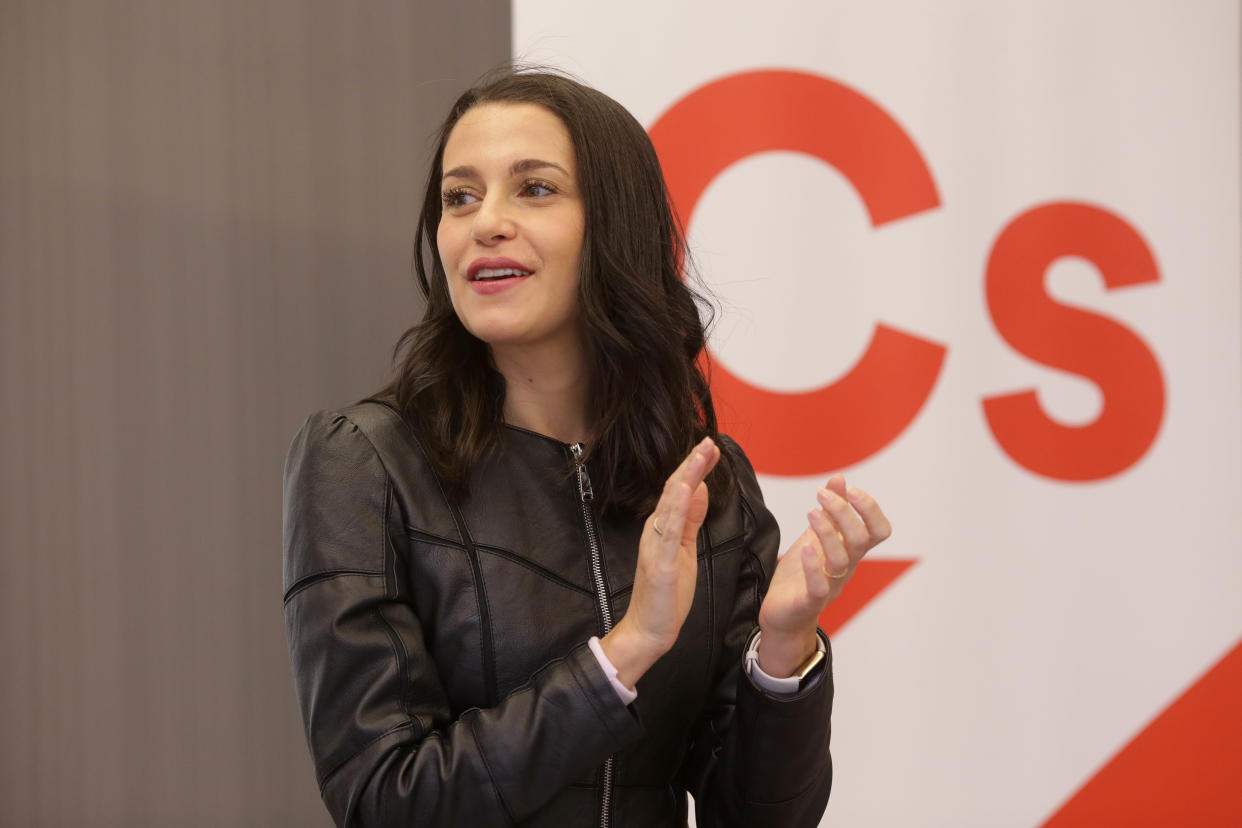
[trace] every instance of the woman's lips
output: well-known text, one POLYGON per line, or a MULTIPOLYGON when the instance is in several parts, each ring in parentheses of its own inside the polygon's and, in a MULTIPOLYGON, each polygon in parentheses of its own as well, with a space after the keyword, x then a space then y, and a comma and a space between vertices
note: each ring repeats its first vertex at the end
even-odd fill
POLYGON ((533 270, 512 259, 504 257, 485 257, 476 259, 470 263, 467 272, 467 278, 472 281, 478 278, 492 276, 502 275, 504 271, 514 271, 520 273, 529 274, 533 270))
POLYGON ((483 279, 474 279, 469 282, 471 289, 478 294, 485 295, 495 294, 513 287, 529 278, 530 273, 523 275, 516 275, 499 278, 483 279))
POLYGON ((530 276, 533 271, 526 268, 520 263, 512 259, 500 257, 494 258, 480 258, 473 261, 468 268, 467 274, 470 286, 477 294, 488 295, 498 293, 511 288, 530 276))

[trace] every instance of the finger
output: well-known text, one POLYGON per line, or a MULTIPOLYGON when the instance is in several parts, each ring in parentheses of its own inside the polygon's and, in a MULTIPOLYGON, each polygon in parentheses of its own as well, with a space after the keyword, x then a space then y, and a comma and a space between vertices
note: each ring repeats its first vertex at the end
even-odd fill
POLYGON ((710 438, 704 438, 683 460, 667 479, 660 500, 657 504, 656 512, 670 508, 675 497, 674 493, 679 483, 686 483, 693 492, 715 465, 720 456, 719 449, 710 438))
POLYGON ((864 491, 855 487, 847 489, 847 498, 865 524, 871 539, 870 545, 873 546, 885 540, 891 536, 891 524, 873 497, 864 491))
POLYGON ((720 450, 710 437, 706 437, 694 447, 670 477, 670 479, 676 478, 691 485, 692 491, 710 472, 720 457, 720 450))
POLYGON ((710 438, 705 438, 692 450, 678 467, 669 477, 653 512, 652 524, 658 521, 660 538, 671 537, 675 540, 680 540, 682 523, 676 519, 684 515, 694 494, 720 458, 720 450, 710 438))
POLYGON ((825 570, 823 557, 813 544, 807 543, 802 548, 802 565, 808 594, 818 602, 823 603, 830 594, 832 587, 832 582, 825 570))
POLYGON ((874 543, 869 530, 860 516, 842 496, 826 487, 817 492, 818 501, 844 538, 847 552, 852 560, 861 557, 874 543))
POLYGON ((682 464, 685 482, 690 486, 692 492, 696 490, 699 483, 703 482, 713 469, 721 456, 719 448, 710 437, 705 437, 689 454, 682 464))
POLYGON ((684 545, 694 550, 699 523, 692 523, 689 516, 694 494, 685 482, 678 482, 671 493, 671 508, 660 519, 663 532, 657 539, 658 558, 664 563, 673 562, 684 545))
POLYGON ((827 564, 829 575, 839 578, 848 571, 851 565, 851 559, 846 549, 841 535, 821 508, 815 508, 808 513, 808 520, 823 550, 827 564))
POLYGON ((847 489, 844 475, 839 473, 831 476, 825 484, 825 488, 836 493, 843 498, 847 498, 847 489))

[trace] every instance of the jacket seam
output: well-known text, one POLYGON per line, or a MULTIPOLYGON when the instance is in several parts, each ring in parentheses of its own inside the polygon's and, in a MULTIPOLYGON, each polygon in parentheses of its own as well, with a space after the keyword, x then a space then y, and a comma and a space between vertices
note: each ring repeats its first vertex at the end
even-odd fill
MULTIPOLYGON (((395 420, 398 428, 406 437, 421 456, 428 469, 431 478, 435 483, 441 499, 446 508, 452 509, 452 505, 441 480, 429 458, 427 453, 416 435, 405 420, 393 407, 382 401, 374 398, 366 398, 358 404, 371 403, 381 408, 390 419, 395 420)), ((355 426, 371 444, 387 475, 388 470, 382 454, 366 432, 360 425, 348 415, 342 412, 337 412, 340 416, 355 426)), ((460 534, 463 527, 455 524, 460 534)))
POLYGON ((348 756, 341 760, 329 770, 323 773, 318 784, 321 793, 332 777, 345 766, 375 744, 400 731, 412 729, 413 723, 408 720, 406 722, 393 726, 370 740, 348 756))
POLYGON ((410 525, 406 523, 405 528, 405 533, 409 539, 425 543, 459 549, 463 549, 466 547, 459 541, 443 537, 432 533, 426 532, 410 525))
POLYGON ((392 549, 392 541, 388 530, 392 493, 392 482, 386 466, 381 465, 385 472, 385 482, 382 508, 380 518, 380 529, 378 533, 380 549, 379 550, 380 560, 384 562, 386 598, 396 598, 397 587, 396 582, 396 563, 393 555, 389 554, 392 549), (388 575, 391 570, 393 581, 390 591, 388 583, 388 575))
MULTIPOLYGON (((521 566, 563 587, 588 596, 594 595, 590 591, 561 577, 550 570, 535 563, 510 550, 492 545, 475 543, 474 548, 480 552, 484 552, 504 559, 521 566)), ((460 543, 420 531, 407 526, 407 535, 411 540, 466 552, 468 547, 460 543)))
POLYGON ((396 631, 385 615, 382 607, 375 607, 374 614, 385 630, 394 654, 400 676, 400 706, 403 713, 410 719, 410 707, 408 701, 408 652, 396 631))
POLYGON ((490 603, 487 594, 477 550, 465 524, 464 518, 457 507, 450 503, 449 510, 466 544, 466 551, 471 567, 479 616, 480 638, 480 654, 485 685, 486 702, 489 708, 497 703, 497 682, 495 672, 490 603))
POLYGON ((764 577, 762 564, 753 552, 749 554, 748 565, 754 569, 757 569, 757 577, 752 578, 752 602, 754 613, 755 623, 758 624, 758 618, 762 603, 764 591, 762 589, 763 577, 764 577))
POLYGON ((574 665, 576 669, 571 669, 570 674, 588 702, 604 725, 611 737, 617 741, 621 741, 620 735, 614 730, 607 711, 601 708, 591 686, 584 685, 577 672, 580 667, 574 665))
MULTIPOLYGON (((768 576, 765 572, 762 562, 752 548, 743 543, 747 558, 747 564, 754 567, 757 575, 753 580, 752 590, 755 618, 757 623, 759 610, 766 590, 761 589, 768 576)), ((743 511, 743 539, 748 535, 747 526, 754 527, 756 523, 754 509, 744 492, 739 491, 739 501, 743 511)))
POLYGON ((731 552, 745 544, 744 543, 745 537, 743 533, 739 533, 717 543, 712 543, 709 553, 704 557, 714 557, 731 552))
POLYGON ((344 576, 380 577, 384 575, 384 571, 339 568, 323 570, 303 576, 293 583, 285 593, 282 603, 287 604, 295 595, 320 582, 344 576))
MULTIPOLYGON (((708 622, 708 641, 716 641, 716 624, 715 577, 713 561, 715 552, 711 544, 710 533, 705 530, 703 534, 703 540, 711 551, 705 557, 704 575, 706 588, 706 610, 708 622)), ((704 687, 710 694, 717 665, 717 651, 714 647, 709 649, 704 680, 704 687)))
POLYGON ((510 823, 516 823, 516 820, 511 812, 497 783, 486 754, 486 751, 475 729, 475 717, 471 717, 468 723, 472 737, 478 748, 478 753, 496 794, 496 798, 510 823))
MULTIPOLYGON (((384 613, 384 605, 379 605, 373 611, 387 632, 397 665, 400 685, 399 703, 408 720, 412 721, 410 699, 412 689, 409 677, 409 653, 402 638, 384 613)), ((385 565, 385 598, 390 601, 395 600, 399 592, 397 577, 396 554, 386 530, 390 514, 392 489, 391 478, 386 476, 384 503, 381 516, 381 525, 383 529, 380 534, 381 551, 385 565), (387 580, 391 574, 391 586, 387 580)))
POLYGON ((479 551, 488 553, 504 559, 523 567, 563 587, 580 593, 589 597, 593 597, 594 593, 581 587, 530 561, 511 551, 498 547, 479 544, 474 547, 479 551))
MULTIPOLYGON (((442 482, 435 470, 435 466, 431 463, 428 455, 417 436, 409 426, 404 417, 391 406, 379 400, 370 398, 362 402, 371 402, 383 408, 389 417, 395 419, 398 427, 406 436, 422 456, 432 479, 435 483, 441 499, 446 508, 452 509, 452 503, 445 490, 442 482)), ((461 534, 463 529, 462 525, 457 525, 455 520, 455 526, 461 534)), ((461 540, 465 541, 464 535, 461 540)))

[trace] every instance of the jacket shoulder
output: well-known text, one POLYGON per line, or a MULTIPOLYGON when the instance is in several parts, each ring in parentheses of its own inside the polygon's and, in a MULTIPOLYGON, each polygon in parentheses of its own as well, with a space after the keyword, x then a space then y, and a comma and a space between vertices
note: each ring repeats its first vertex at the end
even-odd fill
POLYGON ((376 452, 357 425, 337 411, 320 411, 308 417, 292 440, 285 463, 283 493, 284 587, 286 593, 311 579, 339 572, 383 574, 386 549, 384 522, 389 492, 388 475, 376 452))
MULTIPOLYGON (((309 534, 319 541, 336 536, 343 542, 363 523, 373 520, 402 534, 401 543, 412 534, 422 534, 459 544, 460 535, 443 489, 413 431, 393 408, 380 402, 366 401, 340 409, 318 411, 307 418, 291 443, 284 470, 284 533, 286 541, 309 534)), ((361 565, 356 551, 350 556, 353 567, 382 569, 383 549, 377 547, 369 564, 361 565)), ((297 573, 286 572, 286 587, 297 578, 297 573)), ((337 562, 319 561, 316 566, 331 566, 337 562)))
POLYGON ((286 478, 293 460, 310 457, 339 466, 352 460, 356 462, 372 455, 388 474, 395 476, 404 471, 407 477, 413 466, 429 466, 426 455, 415 433, 393 407, 380 401, 366 400, 347 407, 318 411, 308 417, 295 437, 286 462, 286 478))

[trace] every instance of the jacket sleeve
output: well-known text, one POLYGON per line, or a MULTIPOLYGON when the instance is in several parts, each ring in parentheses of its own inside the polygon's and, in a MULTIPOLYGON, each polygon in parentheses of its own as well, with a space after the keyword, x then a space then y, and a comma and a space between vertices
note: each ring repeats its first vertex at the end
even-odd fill
POLYGON ((619 699, 586 643, 548 664, 493 708, 468 710, 452 721, 449 703, 424 641, 423 627, 401 573, 408 550, 400 526, 389 476, 368 438, 344 414, 320 413, 309 418, 293 441, 285 468, 283 530, 285 618, 296 687, 321 795, 338 826, 507 826, 526 818, 582 773, 642 736, 641 724, 619 699))
POLYGON ((696 729, 683 771, 683 781, 695 799, 696 823, 702 828, 765 828, 810 828, 819 824, 831 790, 832 768, 829 747, 833 689, 830 646, 817 681, 793 696, 775 696, 760 689, 742 670, 743 648, 756 628, 759 608, 776 565, 780 530, 764 503, 752 466, 734 442, 722 441, 735 471, 744 514, 744 545, 749 558, 743 567, 725 637, 724 653, 714 694, 696 729))

